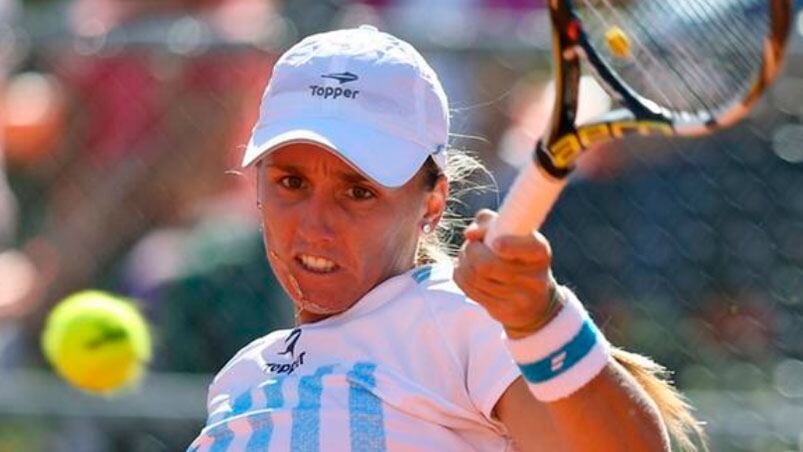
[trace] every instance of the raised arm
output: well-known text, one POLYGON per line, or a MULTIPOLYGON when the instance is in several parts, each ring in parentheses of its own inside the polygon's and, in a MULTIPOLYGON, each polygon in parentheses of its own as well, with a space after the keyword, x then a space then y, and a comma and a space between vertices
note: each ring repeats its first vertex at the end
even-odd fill
POLYGON ((551 253, 547 239, 536 233, 527 237, 503 236, 489 248, 482 243, 487 224, 495 214, 483 210, 465 233, 467 241, 455 268, 455 280, 467 295, 485 307, 489 314, 504 326, 508 337, 507 342, 523 373, 506 391, 496 404, 496 415, 506 426, 519 450, 578 451, 652 451, 669 450, 668 432, 655 402, 633 376, 612 357, 610 347, 587 316, 579 302, 566 288, 558 290, 550 273, 551 253))

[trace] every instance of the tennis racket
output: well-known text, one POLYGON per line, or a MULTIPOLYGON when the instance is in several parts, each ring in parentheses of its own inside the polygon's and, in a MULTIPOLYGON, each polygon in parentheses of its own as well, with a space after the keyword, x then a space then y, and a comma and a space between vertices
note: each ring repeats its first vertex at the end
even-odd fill
POLYGON ((548 0, 552 26, 555 81, 555 100, 548 132, 536 145, 533 160, 518 175, 500 209, 499 216, 486 235, 485 244, 504 234, 525 235, 540 227, 563 189, 578 157, 586 150, 598 144, 630 136, 699 136, 733 124, 745 116, 778 74, 782 63, 792 12, 791 0, 548 0), (576 117, 580 94, 581 60, 620 107, 582 125, 577 124, 576 117))

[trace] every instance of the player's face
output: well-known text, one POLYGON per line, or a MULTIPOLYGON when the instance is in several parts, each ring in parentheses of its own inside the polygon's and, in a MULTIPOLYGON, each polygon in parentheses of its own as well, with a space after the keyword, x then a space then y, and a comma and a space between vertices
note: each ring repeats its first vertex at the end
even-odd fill
POLYGON ((424 175, 420 173, 404 186, 396 189, 389 189, 368 180, 339 157, 326 150, 311 144, 292 144, 267 155, 259 168, 260 173, 259 196, 261 207, 264 239, 272 268, 287 292, 295 302, 301 322, 312 322, 345 311, 371 289, 386 279, 410 269, 413 264, 421 224, 432 212, 434 193, 425 186, 424 175))

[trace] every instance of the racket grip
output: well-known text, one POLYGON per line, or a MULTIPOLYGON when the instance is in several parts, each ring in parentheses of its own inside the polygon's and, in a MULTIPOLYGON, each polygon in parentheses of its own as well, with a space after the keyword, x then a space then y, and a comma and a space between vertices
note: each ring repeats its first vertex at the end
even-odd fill
POLYGON ((567 183, 568 177, 556 178, 547 175, 534 159, 533 164, 528 164, 518 175, 499 210, 499 215, 489 228, 484 239, 484 243, 489 246, 498 237, 502 235, 528 235, 541 226, 567 183))

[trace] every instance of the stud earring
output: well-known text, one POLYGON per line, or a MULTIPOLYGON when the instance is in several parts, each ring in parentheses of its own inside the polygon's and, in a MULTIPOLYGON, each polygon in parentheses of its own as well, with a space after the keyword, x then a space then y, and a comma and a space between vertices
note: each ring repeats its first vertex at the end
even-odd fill
POLYGON ((432 225, 429 223, 424 223, 421 228, 422 232, 425 234, 430 234, 432 231, 432 225))

